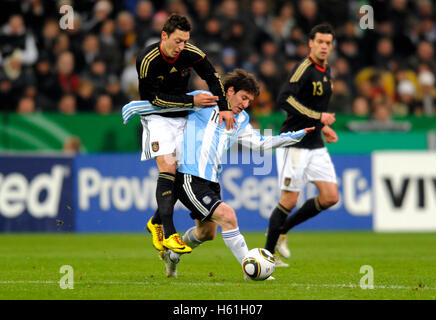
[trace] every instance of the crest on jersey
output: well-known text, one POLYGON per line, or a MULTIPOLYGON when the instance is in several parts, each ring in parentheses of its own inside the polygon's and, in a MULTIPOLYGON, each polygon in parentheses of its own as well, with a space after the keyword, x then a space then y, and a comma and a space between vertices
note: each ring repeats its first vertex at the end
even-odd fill
POLYGON ((203 197, 202 200, 204 204, 209 205, 211 203, 212 199, 210 196, 207 195, 203 197))
POLYGON ((151 143, 152 150, 153 152, 157 152, 159 149, 159 142, 157 141, 151 143))
POLYGON ((328 81, 327 77, 325 76, 324 75, 323 81, 326 82, 328 81))
POLYGON ((285 186, 289 186, 291 181, 291 178, 285 178, 284 180, 284 184, 285 186))

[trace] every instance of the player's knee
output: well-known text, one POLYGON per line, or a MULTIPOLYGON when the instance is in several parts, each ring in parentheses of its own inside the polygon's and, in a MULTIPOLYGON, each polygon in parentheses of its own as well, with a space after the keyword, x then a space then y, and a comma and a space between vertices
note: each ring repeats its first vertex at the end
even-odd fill
POLYGON ((283 194, 279 202, 284 208, 290 211, 296 206, 298 200, 298 196, 297 198, 292 196, 288 194, 283 194))
POLYGON ((216 210, 219 217, 219 221, 218 221, 222 228, 230 229, 234 229, 238 227, 237 222, 236 214, 234 210, 230 207, 227 205, 224 204, 220 205, 220 210, 216 210))
POLYGON ((332 193, 321 198, 320 196, 319 200, 320 204, 323 208, 328 208, 336 204, 339 200, 339 198, 338 193, 332 193))

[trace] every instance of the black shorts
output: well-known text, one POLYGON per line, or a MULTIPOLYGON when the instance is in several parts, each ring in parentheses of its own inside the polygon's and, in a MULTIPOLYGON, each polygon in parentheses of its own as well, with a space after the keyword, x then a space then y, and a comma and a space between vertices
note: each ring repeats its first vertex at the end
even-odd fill
POLYGON ((192 175, 176 172, 175 193, 180 201, 184 204, 187 209, 191 210, 190 217, 202 221, 209 219, 215 210, 222 201, 221 198, 221 192, 219 183, 212 182, 192 175))

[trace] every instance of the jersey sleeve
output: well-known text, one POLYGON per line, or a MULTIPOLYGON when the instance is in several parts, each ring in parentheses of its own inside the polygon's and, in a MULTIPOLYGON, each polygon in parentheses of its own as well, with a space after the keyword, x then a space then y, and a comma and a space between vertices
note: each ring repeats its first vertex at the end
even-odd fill
POLYGON ((187 43, 184 49, 189 51, 191 58, 193 62, 193 67, 197 73, 208 85, 211 92, 219 98, 218 103, 217 103, 220 111, 226 111, 231 110, 230 104, 228 102, 226 98, 223 84, 220 75, 216 71, 204 52, 203 52, 192 44, 187 43))
POLYGON ((156 80, 159 74, 159 65, 156 58, 160 54, 157 47, 143 57, 137 60, 136 66, 138 75, 139 85, 139 91, 141 100, 147 100, 156 106, 163 108, 193 107, 193 96, 185 95, 173 95, 161 92, 156 80))
POLYGON ((287 146, 295 144, 301 141, 301 140, 305 135, 305 129, 293 132, 289 132, 283 133, 277 136, 265 136, 261 135, 259 131, 254 129, 251 124, 247 124, 247 126, 243 129, 238 137, 238 142, 244 146, 251 149, 256 151, 261 150, 265 150, 283 146, 287 146))
POLYGON ((308 106, 304 105, 297 97, 308 81, 310 81, 310 76, 309 67, 311 63, 307 58, 305 61, 301 63, 298 67, 294 69, 289 78, 289 81, 285 84, 279 97, 279 103, 280 107, 290 114, 298 115, 302 115, 312 119, 319 120, 321 119, 321 112, 316 111, 312 109, 308 106))

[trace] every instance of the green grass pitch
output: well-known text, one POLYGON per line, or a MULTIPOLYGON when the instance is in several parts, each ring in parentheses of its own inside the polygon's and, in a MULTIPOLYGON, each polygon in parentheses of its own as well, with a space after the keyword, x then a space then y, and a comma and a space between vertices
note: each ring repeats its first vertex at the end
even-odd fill
MULTIPOLYGON (((292 254, 289 268, 277 268, 274 273, 276 281, 244 281, 241 268, 218 234, 215 240, 204 244, 190 254, 183 257, 178 269, 179 278, 166 278, 163 262, 158 259, 157 251, 152 248, 150 234, 0 234, 0 299, 130 299, 163 300, 269 300, 332 299, 337 300, 348 299, 436 299, 436 233, 410 234, 380 234, 369 232, 293 232, 288 235, 292 254), (74 271, 74 289, 60 289, 59 282, 62 276, 59 269, 64 265, 70 265, 74 271), (359 271, 364 264, 373 268, 374 289, 364 289, 360 287, 361 278, 369 275, 359 271)), ((249 248, 263 247, 265 240, 264 233, 244 233, 249 248)))

